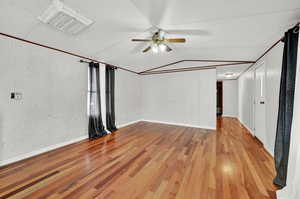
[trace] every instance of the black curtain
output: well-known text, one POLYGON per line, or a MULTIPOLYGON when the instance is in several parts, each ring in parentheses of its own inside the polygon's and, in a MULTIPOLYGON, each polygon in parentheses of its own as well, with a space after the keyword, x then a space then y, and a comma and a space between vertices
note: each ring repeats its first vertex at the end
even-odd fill
POLYGON ((89 78, 88 98, 89 122, 88 127, 89 139, 93 139, 107 135, 107 132, 106 132, 102 121, 101 110, 100 86, 99 73, 99 63, 95 63, 91 62, 89 63, 88 80, 89 78))
POLYGON ((299 34, 297 33, 300 28, 296 27, 291 29, 285 33, 284 42, 284 47, 282 67, 280 87, 279 102, 279 107, 278 116, 276 138, 274 155, 275 153, 275 165, 277 174, 274 180, 274 184, 282 188, 286 186, 287 173, 289 153, 290 141, 291 130, 293 114, 294 98, 295 87, 296 73, 297 60, 298 38, 299 34))
POLYGON ((117 130, 115 123, 115 98, 114 94, 115 86, 115 67, 108 65, 106 65, 106 126, 109 131, 112 132, 117 130))

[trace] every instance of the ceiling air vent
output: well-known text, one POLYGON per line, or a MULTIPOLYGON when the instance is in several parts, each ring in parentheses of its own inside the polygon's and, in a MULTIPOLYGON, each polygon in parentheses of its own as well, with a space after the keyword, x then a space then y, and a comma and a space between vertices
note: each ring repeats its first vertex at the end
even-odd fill
POLYGON ((47 24, 66 33, 74 35, 78 34, 80 32, 90 26, 93 22, 93 21, 83 16, 77 12, 68 7, 58 0, 53 0, 52 4, 50 6, 38 19, 47 24))

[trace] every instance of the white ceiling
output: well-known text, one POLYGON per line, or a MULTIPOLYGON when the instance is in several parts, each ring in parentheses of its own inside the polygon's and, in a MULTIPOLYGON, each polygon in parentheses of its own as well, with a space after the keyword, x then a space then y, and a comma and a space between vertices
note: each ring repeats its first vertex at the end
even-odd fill
MULTIPOLYGON (((255 60, 270 46, 284 34, 285 30, 300 20, 300 0, 250 0, 246 1, 234 0, 208 0, 204 1, 196 0, 102 0, 91 0, 87 1, 77 0, 64 0, 65 4, 96 22, 88 29, 76 36, 70 36, 49 27, 39 22, 37 18, 50 4, 51 0, 28 0, 24 1, 16 0, 0 0, 0 32, 10 34, 41 43, 77 53, 110 63, 117 66, 121 66, 138 72, 169 63, 185 59, 255 60), (146 38, 152 35, 148 31, 153 26, 157 26, 163 29, 200 29, 208 33, 202 36, 180 35, 165 35, 169 37, 185 37, 188 41, 184 44, 175 44, 171 46, 174 50, 170 53, 155 54, 150 52, 145 54, 140 52, 146 45, 131 42, 131 38, 146 38)), ((247 65, 220 68, 217 70, 219 78, 226 72, 231 71, 239 74, 247 65)), ((200 66, 199 63, 183 62, 179 67, 187 67, 200 66)))

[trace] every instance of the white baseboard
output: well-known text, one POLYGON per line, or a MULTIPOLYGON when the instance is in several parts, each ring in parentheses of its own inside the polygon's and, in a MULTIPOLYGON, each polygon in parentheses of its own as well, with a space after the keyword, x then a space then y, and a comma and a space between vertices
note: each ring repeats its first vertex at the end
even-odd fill
POLYGON ((118 125, 117 124, 118 128, 120 128, 136 123, 141 121, 143 120, 136 120, 134 121, 133 121, 126 123, 118 125))
POLYGON ((224 115, 223 113, 222 117, 237 118, 237 116, 229 115, 224 115))
POLYGON ((270 149, 268 148, 270 147, 264 146, 265 148, 272 157, 274 157, 274 151, 270 149))
POLYGON ((254 132, 243 122, 238 118, 237 118, 240 123, 253 135, 254 135, 254 132))
MULTIPOLYGON (((294 199, 296 198, 295 194, 296 193, 292 191, 290 187, 286 187, 284 188, 276 191, 277 199, 294 199)), ((289 185, 292 186, 294 185, 289 185)))
POLYGON ((140 119, 138 120, 137 120, 130 122, 124 124, 118 125, 118 128, 122 128, 122 127, 126 126, 139 122, 143 121, 148 122, 159 123, 171 125, 185 126, 190 127, 199 128, 203 129, 216 130, 216 127, 206 126, 193 125, 184 123, 178 123, 162 121, 156 120, 140 119))
POLYGON ((82 136, 68 141, 56 144, 39 149, 31 152, 19 155, 15 157, 9 159, 3 160, 0 162, 0 166, 2 166, 19 161, 24 159, 29 158, 33 156, 39 155, 39 154, 53 150, 57 148, 63 147, 63 146, 71 144, 88 138, 88 135, 84 136, 82 136))
POLYGON ((170 122, 162 121, 154 120, 142 119, 141 121, 151 122, 155 123, 159 123, 173 125, 183 126, 190 127, 199 128, 203 129, 216 130, 216 126, 213 127, 209 126, 205 126, 193 125, 184 123, 180 123, 170 122))
MULTIPOLYGON (((252 136, 255 136, 254 132, 244 123, 238 118, 239 122, 249 131, 252 136)), ((264 145, 264 147, 269 154, 273 157, 274 157, 274 152, 265 145, 265 143, 264 143, 260 140, 264 145)))

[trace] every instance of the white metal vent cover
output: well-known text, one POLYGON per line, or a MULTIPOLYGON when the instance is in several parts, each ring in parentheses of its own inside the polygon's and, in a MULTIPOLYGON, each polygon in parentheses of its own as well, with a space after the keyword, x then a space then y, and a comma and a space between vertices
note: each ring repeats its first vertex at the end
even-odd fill
POLYGON ((75 11, 65 5, 59 0, 53 0, 52 4, 50 6, 42 15, 37 18, 44 23, 49 24, 49 25, 66 33, 74 35, 77 34, 88 27, 94 22, 75 11))

